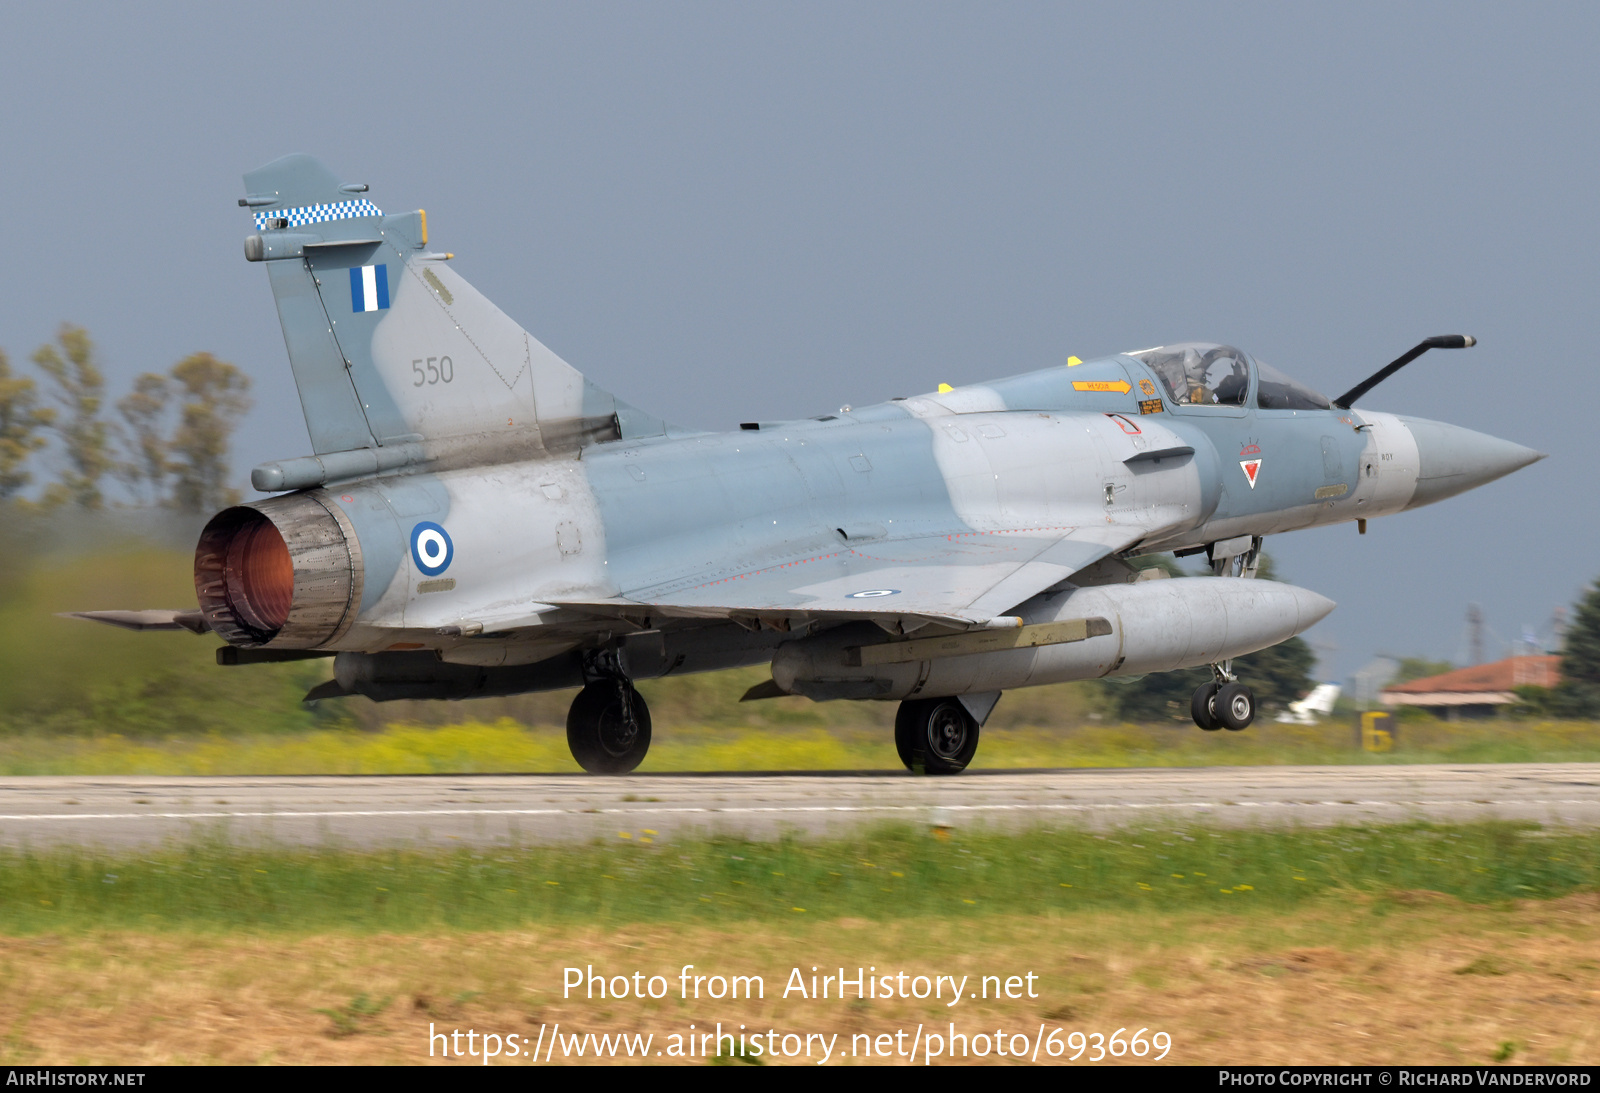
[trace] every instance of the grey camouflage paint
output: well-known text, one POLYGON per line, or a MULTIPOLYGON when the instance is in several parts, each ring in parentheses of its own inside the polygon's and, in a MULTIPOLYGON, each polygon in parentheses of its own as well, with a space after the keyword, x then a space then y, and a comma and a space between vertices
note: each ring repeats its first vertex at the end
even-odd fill
MULTIPOLYGON (((1488 481, 1539 458, 1529 449, 1442 424, 1362 410, 1257 410, 1255 368, 1244 407, 1175 405, 1140 360, 1124 354, 828 415, 711 435, 675 429, 596 388, 471 287, 427 241, 423 213, 403 213, 262 230, 245 249, 267 267, 316 454, 256 468, 259 488, 323 487, 359 537, 364 570, 353 619, 325 649, 342 650, 340 680, 381 678, 388 656, 412 678, 429 663, 518 672, 473 690, 571 685, 574 655, 617 648, 634 676, 774 661, 778 686, 800 693, 832 671, 839 686, 813 685, 814 698, 987 693, 1006 687, 1206 663, 1281 641, 1323 617, 1333 604, 1303 589, 1237 580, 1145 582, 1105 559, 1388 515, 1488 481), (989 653, 853 676, 837 660, 852 643, 1085 616, 1107 617, 1112 633, 1042 650, 989 653), (423 520, 446 530, 454 549, 444 574, 423 574, 410 540, 423 520), (386 265, 390 306, 356 310, 349 270, 386 265), (1260 459, 1253 483, 1240 463, 1260 459)), ((288 156, 245 176, 253 213, 348 200, 354 191, 311 157, 288 156)))

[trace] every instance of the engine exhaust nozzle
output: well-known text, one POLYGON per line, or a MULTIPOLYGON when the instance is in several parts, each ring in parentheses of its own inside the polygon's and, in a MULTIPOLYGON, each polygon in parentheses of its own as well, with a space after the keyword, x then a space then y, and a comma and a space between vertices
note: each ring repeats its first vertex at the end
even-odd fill
POLYGON ((364 571, 360 547, 353 526, 341 510, 318 490, 233 507, 214 516, 203 531, 195 552, 195 587, 200 606, 210 628, 230 644, 244 648, 314 649, 343 635, 353 621, 359 605, 364 571))

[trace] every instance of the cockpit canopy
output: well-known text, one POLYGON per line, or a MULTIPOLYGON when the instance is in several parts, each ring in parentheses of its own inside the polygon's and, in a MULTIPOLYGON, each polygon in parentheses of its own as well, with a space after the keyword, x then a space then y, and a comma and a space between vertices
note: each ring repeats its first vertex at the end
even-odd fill
POLYGON ((1327 398, 1293 380, 1270 366, 1255 360, 1236 348, 1215 343, 1189 342, 1163 346, 1126 354, 1145 364, 1163 385, 1172 402, 1182 405, 1243 407, 1246 402, 1252 369, 1258 376, 1256 404, 1260 409, 1293 410, 1329 409, 1331 404, 1327 398))
POLYGON ((1159 347, 1129 354, 1145 363, 1163 384, 1175 404, 1244 406, 1249 384, 1249 358, 1241 351, 1229 346, 1210 343, 1191 342, 1159 347))

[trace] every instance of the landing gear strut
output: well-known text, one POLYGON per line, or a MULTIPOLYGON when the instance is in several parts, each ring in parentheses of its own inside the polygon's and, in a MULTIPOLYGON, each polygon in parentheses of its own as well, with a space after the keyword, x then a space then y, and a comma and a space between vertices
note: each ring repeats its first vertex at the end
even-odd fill
POLYGON ((933 775, 959 774, 970 763, 978 746, 979 724, 958 698, 950 697, 906 701, 901 703, 896 716, 895 733, 896 748, 904 765, 914 773, 933 775))
POLYGON ((1194 693, 1191 700, 1191 717, 1202 730, 1211 731, 1222 729, 1241 731, 1253 722, 1256 712, 1256 701, 1250 688, 1234 679, 1231 672, 1231 661, 1212 666, 1216 679, 1200 686, 1194 693))
POLYGON ((595 676, 578 694, 570 707, 567 722, 567 738, 573 757, 586 772, 601 774, 623 774, 633 771, 647 754, 651 739, 651 720, 646 702, 616 665, 616 657, 597 658, 591 674, 595 676))

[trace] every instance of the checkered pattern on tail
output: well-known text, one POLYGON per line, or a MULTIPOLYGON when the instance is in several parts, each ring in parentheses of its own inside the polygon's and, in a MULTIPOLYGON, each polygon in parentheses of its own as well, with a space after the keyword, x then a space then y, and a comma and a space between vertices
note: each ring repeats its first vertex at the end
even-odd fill
POLYGON ((366 198, 332 203, 318 204, 283 210, 258 211, 253 214, 257 230, 267 230, 273 221, 286 220, 288 229, 324 222, 351 218, 383 216, 382 211, 366 198))

